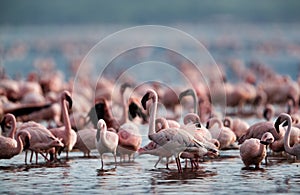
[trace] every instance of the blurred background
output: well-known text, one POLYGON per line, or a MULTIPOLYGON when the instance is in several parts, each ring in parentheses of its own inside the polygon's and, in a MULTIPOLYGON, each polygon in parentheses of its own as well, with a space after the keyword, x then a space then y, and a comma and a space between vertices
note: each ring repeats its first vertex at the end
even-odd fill
POLYGON ((154 24, 164 25, 177 28, 193 36, 205 45, 214 58, 233 79, 236 66, 232 62, 238 60, 240 65, 248 67, 254 64, 264 64, 274 70, 296 78, 299 70, 300 38, 299 34, 300 11, 299 13, 300 2, 296 0, 281 1, 277 0, 270 0, 262 1, 258 0, 248 1, 231 0, 223 1, 199 1, 195 0, 185 1, 176 0, 172 1, 161 1, 157 0, 147 1, 133 0, 113 1, 83 0, 55 0, 51 1, 41 0, 31 0, 25 1, 10 0, 1 2, 0 13, 0 64, 10 76, 24 75, 33 69, 52 66, 64 71, 68 77, 70 67, 75 67, 92 47, 105 37, 119 30, 137 25, 154 24))

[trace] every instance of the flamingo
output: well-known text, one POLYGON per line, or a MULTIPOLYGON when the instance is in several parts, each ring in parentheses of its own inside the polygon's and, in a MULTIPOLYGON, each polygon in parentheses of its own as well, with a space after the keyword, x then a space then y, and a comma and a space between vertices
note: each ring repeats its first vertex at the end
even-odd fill
POLYGON ((274 117, 275 113, 275 110, 273 105, 271 104, 267 104, 265 107, 264 111, 263 112, 263 116, 266 120, 267 121, 272 121, 270 120, 274 117))
POLYGON ((104 119, 106 123, 108 128, 113 128, 116 130, 120 128, 120 124, 119 123, 113 116, 107 100, 105 97, 102 97, 98 98, 97 102, 90 110, 88 114, 89 120, 85 122, 87 123, 86 124, 90 122, 91 120, 92 124, 93 122, 94 128, 97 128, 97 124, 99 119, 104 119))
MULTIPOLYGON (((38 158, 37 153, 41 154, 47 161, 49 161, 45 155, 44 156, 43 152, 48 152, 53 151, 54 146, 55 147, 63 147, 64 145, 61 141, 61 139, 56 138, 47 128, 40 124, 33 121, 29 121, 20 125, 17 130, 17 133, 20 132, 24 131, 29 132, 30 136, 30 140, 28 137, 25 137, 25 142, 27 146, 28 147, 25 148, 30 150, 36 154, 36 165, 38 162, 38 158)), ((25 164, 27 164, 27 152, 26 150, 25 157, 25 164)), ((31 154, 30 163, 32 160, 32 156, 31 154)))
POLYGON ((226 149, 232 147, 234 143, 236 140, 236 136, 234 132, 229 128, 228 127, 224 127, 223 124, 219 118, 213 117, 215 118, 211 118, 207 123, 207 127, 211 133, 213 138, 218 140, 220 143, 220 149, 226 149), (214 124, 218 123, 218 127, 214 127, 214 124))
POLYGON ((90 154, 91 150, 96 149, 95 140, 94 141, 96 134, 96 129, 82 129, 77 132, 77 139, 76 143, 73 148, 76 149, 78 149, 84 153, 84 156, 90 157, 90 154))
POLYGON ((204 144, 198 141, 192 136, 187 132, 181 129, 175 128, 167 128, 162 130, 158 132, 155 132, 155 119, 157 110, 158 98, 157 93, 153 90, 151 89, 147 91, 147 92, 143 97, 141 101, 143 107, 146 111, 146 102, 151 99, 152 99, 153 108, 150 111, 149 127, 148 134, 149 139, 153 141, 167 150, 174 156, 176 161, 177 167, 179 173, 182 173, 182 170, 179 158, 182 152, 186 150, 187 148, 196 147, 205 147, 204 144))
POLYGON ((249 124, 245 121, 239 118, 234 118, 234 119, 228 116, 224 118, 223 123, 224 126, 230 128, 235 134, 237 138, 241 137, 246 132, 249 127, 249 124))
MULTIPOLYGON (((138 152, 139 155, 148 154, 158 156, 160 157, 158 159, 154 166, 156 168, 158 164, 164 156, 167 160, 166 163, 166 168, 169 169, 168 165, 169 163, 169 159, 172 155, 172 153, 171 153, 163 147, 159 145, 153 141, 150 142, 142 148, 139 149, 138 152)), ((169 128, 168 121, 164 118, 160 117, 162 118, 157 118, 155 121, 155 131, 158 132, 163 129, 169 128)))
POLYGON ((114 155, 115 165, 115 169, 117 165, 116 158, 116 154, 119 138, 119 136, 115 133, 108 131, 107 132, 107 127, 105 121, 102 119, 101 119, 98 121, 97 128, 96 140, 95 141, 96 147, 100 155, 101 161, 101 170, 103 170, 103 154, 106 153, 111 153, 114 155))
MULTIPOLYGON (((275 128, 273 123, 269 121, 264 121, 262 122, 258 122, 250 126, 247 130, 245 134, 241 136, 238 140, 238 143, 241 144, 247 139, 254 138, 261 139, 262 135, 266 132, 271 132, 275 140, 280 140, 283 136, 284 129, 280 127, 279 129, 279 125, 278 125, 274 125, 278 127, 275 128)), ((276 124, 276 122, 274 123, 276 124)))
POLYGON ((260 140, 256 138, 252 138, 245 141, 240 147, 240 155, 242 160, 246 167, 246 169, 249 169, 249 166, 253 164, 255 165, 255 169, 259 169, 259 166, 262 161, 266 156, 266 149, 265 145, 268 145, 274 142, 274 138, 272 134, 269 132, 265 132, 260 140))
POLYGON ((192 96, 193 100, 193 107, 194 111, 192 111, 196 114, 198 114, 197 104, 198 100, 197 96, 195 95, 195 91, 192 89, 188 89, 184 91, 179 94, 179 101, 181 101, 182 100, 184 96, 188 96, 188 95, 192 96))
POLYGON ((16 135, 17 140, 16 138, 15 140, 16 124, 16 120, 13 114, 6 114, 4 117, 5 122, 11 123, 11 131, 9 137, 5 137, 1 135, 0 136, 0 159, 9 159, 21 153, 23 149, 23 143, 21 139, 21 136, 28 136, 30 139, 30 134, 27 132, 18 132, 16 135))
POLYGON ((291 116, 285 113, 282 113, 278 116, 277 125, 285 122, 286 124, 286 121, 288 126, 284 136, 284 148, 287 153, 291 155, 296 156, 296 159, 299 160, 300 160, 300 150, 299 137, 300 139, 299 132, 297 136, 298 140, 298 143, 296 143, 292 146, 290 146, 290 138, 292 125, 292 121, 291 116))
POLYGON ((130 85, 126 83, 125 83, 121 86, 120 91, 123 102, 123 114, 121 119, 118 123, 122 124, 118 130, 119 142, 118 147, 118 151, 120 154, 121 158, 121 160, 123 156, 125 161, 125 155, 128 155, 130 161, 131 156, 139 149, 142 141, 142 138, 139 131, 138 127, 134 123, 129 121, 128 116, 128 104, 124 95, 124 93, 127 87, 130 87, 130 85))
POLYGON ((71 130, 71 125, 67 108, 67 104, 66 103, 68 102, 69 109, 73 108, 72 107, 72 101, 71 94, 67 91, 66 90, 62 92, 61 97, 61 102, 62 114, 63 118, 64 126, 63 126, 59 128, 50 129, 51 133, 58 138, 61 138, 65 148, 66 154, 66 158, 68 161, 68 155, 69 151, 71 151, 76 142, 77 138, 77 136, 76 132, 72 129, 71 130))

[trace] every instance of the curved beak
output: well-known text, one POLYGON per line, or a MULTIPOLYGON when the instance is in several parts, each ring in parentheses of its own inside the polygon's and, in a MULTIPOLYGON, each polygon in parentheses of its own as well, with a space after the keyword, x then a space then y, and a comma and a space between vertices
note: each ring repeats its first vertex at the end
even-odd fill
POLYGON ((146 93, 143 97, 141 101, 142 107, 143 105, 144 110, 146 110, 146 103, 149 99, 150 93, 146 93))
POLYGON ((66 95, 66 101, 67 101, 69 105, 69 109, 73 108, 72 107, 72 102, 73 102, 71 97, 68 95, 66 95))

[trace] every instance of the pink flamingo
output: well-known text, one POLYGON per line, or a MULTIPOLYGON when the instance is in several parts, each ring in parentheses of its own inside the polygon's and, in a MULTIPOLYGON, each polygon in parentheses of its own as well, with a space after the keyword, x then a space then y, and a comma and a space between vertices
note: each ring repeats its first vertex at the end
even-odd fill
POLYGON ((134 123, 129 121, 128 116, 128 103, 125 98, 124 93, 127 87, 130 87, 130 85, 126 83, 121 86, 120 91, 123 102, 123 113, 122 117, 120 121, 120 124, 122 124, 118 130, 119 141, 118 150, 121 156, 121 158, 123 157, 125 161, 125 155, 128 155, 130 161, 131 157, 140 147, 142 140, 138 127, 134 123))
POLYGON ((213 138, 218 140, 220 143, 220 149, 223 149, 232 148, 233 145, 236 140, 236 136, 234 132, 229 128, 228 127, 224 127, 222 121, 218 118, 214 117, 216 118, 211 118, 207 123, 207 127, 211 133, 213 138), (215 127, 214 124, 217 124, 218 126, 219 127, 215 127))
MULTIPOLYGON (((142 148, 141 147, 138 151, 139 155, 148 154, 158 156, 160 157, 158 159, 154 166, 156 168, 158 163, 160 162, 163 157, 166 157, 167 161, 166 162, 166 168, 169 169, 168 165, 169 163, 169 159, 172 155, 172 153, 171 153, 163 147, 159 145, 153 141, 152 141, 142 148)), ((164 118, 157 118, 155 121, 155 131, 158 132, 163 129, 169 128, 167 120, 164 118)))
POLYGON ((148 134, 149 139, 153 141, 159 145, 163 147, 171 153, 175 158, 177 166, 179 172, 182 173, 182 170, 179 158, 181 153, 187 149, 187 148, 194 147, 204 147, 204 145, 196 140, 195 138, 185 131, 177 128, 169 128, 162 130, 158 132, 155 132, 155 119, 157 110, 158 98, 156 92, 153 90, 148 90, 146 94, 143 97, 141 101, 142 104, 144 109, 146 110, 146 102, 151 99, 152 99, 152 103, 153 107, 150 111, 149 127, 148 134))
POLYGON ((190 96, 188 95, 192 96, 193 100, 193 107, 194 111, 193 112, 198 115, 198 110, 197 105, 198 99, 196 95, 194 90, 192 89, 188 89, 184 91, 179 94, 179 101, 181 101, 182 100, 184 96, 190 96))
POLYGON ((95 140, 94 140, 96 136, 96 129, 82 129, 77 132, 77 139, 76 143, 73 148, 76 149, 78 149, 84 153, 84 156, 90 157, 90 154, 91 150, 96 149, 95 140))
MULTIPOLYGON (((274 125, 277 127, 275 129, 273 122, 267 121, 268 122, 264 121, 263 122, 259 122, 252 125, 248 128, 245 134, 241 136, 238 140, 238 143, 241 144, 247 139, 254 138, 261 139, 262 135, 266 132, 268 132, 272 133, 273 137, 274 137, 275 141, 281 139, 283 136, 284 129, 283 128, 279 128, 279 125, 274 125)), ((274 123, 276 124, 276 122, 274 123)))
POLYGON ((266 149, 265 145, 267 145, 271 144, 274 140, 274 139, 273 135, 269 132, 265 132, 260 140, 255 138, 247 139, 240 147, 240 155, 242 160, 246 167, 246 169, 249 169, 249 166, 253 164, 255 165, 255 169, 259 169, 259 166, 262 161, 266 156, 266 149))
POLYGON ((103 154, 106 153, 111 153, 114 155, 115 165, 115 169, 117 165, 116 158, 116 152, 118 144, 119 138, 117 134, 112 132, 107 131, 107 127, 105 121, 102 119, 100 119, 97 125, 97 131, 95 143, 96 143, 96 147, 100 155, 101 161, 101 170, 103 170, 103 154))
POLYGON ((239 118, 232 118, 228 116, 224 118, 223 123, 224 126, 230 128, 235 134, 237 138, 241 137, 242 135, 246 133, 247 129, 249 128, 249 124, 245 121, 239 118))
MULTIPOLYGON (((47 157, 42 153, 44 152, 48 152, 53 151, 53 148, 58 147, 62 147, 64 146, 60 139, 56 138, 47 128, 42 125, 32 121, 24 123, 22 125, 18 127, 17 132, 21 132, 24 131, 29 132, 30 136, 30 139, 27 137, 24 138, 24 142, 26 143, 26 149, 28 149, 35 153, 36 157, 36 165, 38 162, 38 153, 42 155, 47 161, 49 161, 47 157)), ((27 152, 26 150, 25 157, 25 165, 27 162, 27 152)), ((32 153, 30 158, 30 162, 32 161, 32 157, 33 153, 32 153)))
POLYGON ((23 143, 21 139, 21 136, 28 136, 30 139, 30 136, 28 132, 18 132, 16 135, 17 140, 15 139, 16 125, 16 120, 13 114, 6 114, 4 117, 5 123, 11 123, 11 131, 9 137, 5 137, 0 135, 0 159, 9 159, 21 153, 23 149, 23 143))
MULTIPOLYGON (((292 121, 291 116, 285 113, 281 113, 278 117, 278 123, 276 124, 280 124, 284 122, 287 123, 288 127, 285 133, 284 138, 284 148, 287 153, 291 155, 296 156, 296 159, 299 160, 300 160, 300 146, 299 141, 292 146, 290 146, 290 138, 292 125, 292 121)), ((298 133, 298 141, 300 137, 298 133)))
POLYGON ((64 145, 66 153, 66 158, 68 161, 68 155, 69 151, 71 151, 76 142, 77 138, 77 135, 75 131, 71 129, 71 125, 69 117, 69 115, 67 107, 67 102, 70 110, 72 107, 72 103, 71 94, 67 91, 63 91, 61 95, 61 100, 62 114, 63 118, 64 126, 63 126, 59 128, 50 129, 51 133, 58 138, 62 139, 62 141, 64 145))

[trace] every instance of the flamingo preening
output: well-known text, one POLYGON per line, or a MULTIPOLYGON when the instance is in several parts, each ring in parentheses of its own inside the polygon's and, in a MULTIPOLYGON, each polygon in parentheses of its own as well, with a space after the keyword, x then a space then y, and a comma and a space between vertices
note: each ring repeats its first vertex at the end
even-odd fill
POLYGON ((9 137, 5 137, 1 135, 0 136, 0 159, 9 159, 21 153, 23 149, 23 143, 21 139, 21 136, 28 136, 30 139, 30 136, 28 132, 18 132, 15 136, 16 130, 16 120, 13 114, 6 114, 4 117, 5 123, 11 123, 11 131, 9 137), (16 136, 16 140, 15 138, 16 136))

